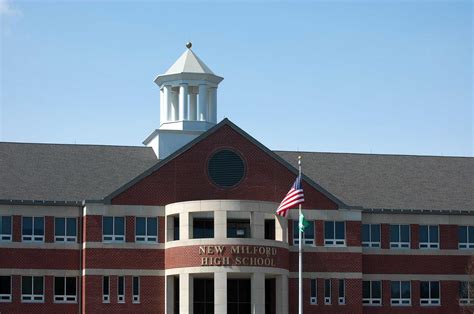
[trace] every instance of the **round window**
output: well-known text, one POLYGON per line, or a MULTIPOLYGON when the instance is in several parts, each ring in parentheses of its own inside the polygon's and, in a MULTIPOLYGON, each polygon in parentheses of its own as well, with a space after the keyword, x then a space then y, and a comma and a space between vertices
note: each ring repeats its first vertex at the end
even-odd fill
POLYGON ((208 165, 208 170, 210 178, 215 185, 226 188, 235 186, 237 184, 243 179, 245 171, 245 167, 243 159, 235 152, 230 150, 220 150, 213 155, 209 160, 208 165))

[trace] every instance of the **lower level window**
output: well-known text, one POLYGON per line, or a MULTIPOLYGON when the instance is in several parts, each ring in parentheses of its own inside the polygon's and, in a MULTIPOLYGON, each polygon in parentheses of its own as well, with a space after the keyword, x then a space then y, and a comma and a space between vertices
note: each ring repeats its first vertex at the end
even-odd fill
POLYGON ((331 279, 325 279, 324 282, 324 304, 329 305, 331 304, 331 279))
POLYGON ((420 304, 423 305, 439 305, 440 303, 440 285, 439 281, 424 281, 420 282, 420 304))
POLYGON ((11 289, 11 277, 9 276, 0 276, 0 302, 11 302, 12 298, 11 289))
POLYGON ((110 281, 109 276, 103 276, 102 285, 103 294, 102 292, 103 297, 102 299, 103 301, 103 303, 110 303, 110 281))
POLYGON ((119 276, 118 279, 118 286, 117 284, 118 289, 118 293, 117 295, 118 299, 118 303, 125 303, 125 277, 121 276, 119 276))
POLYGON ((317 304, 317 279, 311 279, 310 284, 310 304, 314 305, 317 304))
POLYGON ((76 287, 76 277, 54 277, 54 302, 69 302, 73 303, 77 301, 76 287))
POLYGON ((24 302, 44 302, 44 278, 39 276, 22 276, 22 295, 21 300, 24 302))
POLYGON ((392 281, 391 284, 391 305, 410 305, 411 303, 411 290, 410 281, 392 281))
POLYGON ((462 305, 474 305, 474 282, 470 281, 472 282, 462 281, 464 282, 459 282, 459 303, 462 305))
POLYGON ((343 279, 339 279, 338 284, 339 293, 338 302, 339 305, 344 305, 345 303, 345 280, 343 279))
POLYGON ((133 277, 133 297, 132 302, 135 303, 140 303, 140 278, 138 277, 133 277))
POLYGON ((363 305, 380 305, 382 304, 381 287, 381 281, 363 281, 363 305))

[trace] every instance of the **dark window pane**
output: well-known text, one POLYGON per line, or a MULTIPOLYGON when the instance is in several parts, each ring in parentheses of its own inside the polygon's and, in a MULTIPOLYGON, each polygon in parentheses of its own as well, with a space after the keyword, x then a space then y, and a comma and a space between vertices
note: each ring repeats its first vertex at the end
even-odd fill
POLYGON ((391 298, 397 299, 395 298, 400 298, 400 282, 398 281, 392 281, 391 284, 391 298))
POLYGON ((340 278, 338 287, 339 289, 339 297, 345 297, 345 282, 342 278, 341 280, 340 278))
POLYGON ((180 236, 179 238, 179 217, 175 217, 173 218, 174 224, 174 240, 179 240, 180 236))
POLYGON ((64 295, 64 277, 55 277, 54 280, 54 294, 57 295, 64 295))
POLYGON ((370 225, 366 224, 362 224, 362 241, 365 242, 369 242, 370 240, 370 225))
POLYGON ((63 218, 55 218, 55 235, 58 236, 64 236, 65 234, 65 219, 63 218))
POLYGON ((380 242, 380 225, 374 225, 376 224, 372 225, 371 226, 371 241, 374 242, 380 242))
POLYGON ((401 284, 401 290, 402 298, 410 298, 411 293, 410 282, 411 281, 402 281, 401 284))
POLYGON ((155 218, 148 218, 147 221, 147 235, 150 236, 157 236, 157 219, 155 218))
POLYGON ((214 236, 214 220, 211 218, 194 218, 193 223, 193 238, 213 238, 214 236))
POLYGON ((76 295, 76 278, 74 277, 67 277, 66 280, 66 295, 70 295, 71 296, 76 295))
POLYGON ((370 281, 363 281, 363 298, 370 298, 370 281))
POLYGON ((230 238, 249 238, 250 236, 250 220, 244 219, 228 219, 227 222, 227 237, 230 238))
POLYGON ((109 278, 108 276, 104 276, 103 279, 103 293, 104 295, 108 295, 109 293, 109 278))
POLYGON ((372 298, 381 298, 381 282, 379 281, 372 281, 372 298))
POLYGON ((22 279, 22 294, 32 294, 32 278, 34 277, 28 276, 23 276, 22 279))
POLYGON ((143 236, 145 235, 146 223, 145 221, 146 219, 142 217, 137 217, 136 220, 136 235, 143 236))
POLYGON ((133 277, 133 295, 138 295, 139 293, 139 277, 133 277))
POLYGON ((467 299, 468 297, 468 283, 466 282, 459 282, 459 297, 462 299, 467 299))
POLYGON ((0 276, 0 294, 11 294, 11 277, 9 276, 0 276))
POLYGON ((390 242, 399 242, 399 225, 390 225, 390 242))
POLYGON ((469 226, 468 231, 469 229, 469 243, 474 243, 474 228, 473 226, 469 226))
POLYGON ((438 226, 430 226, 429 230, 430 234, 430 242, 437 243, 438 241, 438 226))
POLYGON ((410 230, 409 225, 402 225, 400 226, 401 230, 401 242, 409 242, 410 236, 409 234, 410 230))
POLYGON ((124 293, 124 277, 118 277, 118 293, 119 295, 123 295, 124 293))
POLYGON ((34 234, 37 235, 44 235, 44 218, 42 217, 35 217, 34 220, 34 234))
POLYGON ((459 226, 458 232, 459 242, 462 243, 467 243, 467 226, 459 226))
POLYGON ((429 282, 420 282, 420 298, 429 298, 429 282))
POLYGON ((3 216, 1 217, 0 234, 11 234, 11 216, 3 216))
POLYGON ((316 279, 311 279, 310 286, 310 296, 312 297, 316 297, 316 279))
POLYGON ((274 240, 275 240, 275 220, 273 219, 266 219, 265 222, 264 228, 265 228, 264 232, 265 236, 265 239, 274 240))
POLYGON ((331 280, 329 279, 325 279, 325 297, 330 297, 331 295, 331 280))
POLYGON ((77 232, 76 229, 77 229, 77 225, 76 218, 67 218, 67 236, 77 236, 77 232))
POLYGON ((325 227, 325 239, 334 239, 334 222, 330 221, 326 221, 324 225, 325 227))
POLYGON ((305 239, 314 239, 314 221, 308 221, 309 224, 304 230, 305 239))
POLYGON ((341 239, 339 240, 345 239, 345 223, 343 222, 336 222, 336 239, 341 239))
POLYGON ((108 216, 104 216, 103 219, 103 234, 106 235, 112 235, 113 233, 113 217, 108 216))
POLYGON ((419 241, 422 242, 428 242, 428 226, 422 225, 420 226, 419 227, 419 241))
POLYGON ((297 220, 293 220, 293 239, 299 239, 299 229, 298 222, 297 220))
POLYGON ((33 286, 34 295, 35 294, 43 295, 43 277, 34 277, 33 286))
POLYGON ((439 298, 439 282, 431 282, 431 298, 435 298, 433 299, 439 298))
POLYGON ((23 217, 22 222, 22 234, 25 235, 32 235, 32 217, 23 217))
POLYGON ((115 235, 124 235, 124 217, 115 217, 115 235))

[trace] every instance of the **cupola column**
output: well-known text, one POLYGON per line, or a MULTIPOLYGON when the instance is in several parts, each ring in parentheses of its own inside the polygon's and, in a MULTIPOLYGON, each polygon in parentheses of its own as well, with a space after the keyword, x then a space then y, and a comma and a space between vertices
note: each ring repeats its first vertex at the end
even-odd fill
POLYGON ((208 99, 209 104, 208 109, 209 107, 208 117, 208 121, 212 123, 217 123, 217 87, 210 87, 209 90, 209 101, 208 99))
POLYGON ((188 120, 188 84, 183 82, 180 86, 179 93, 179 120, 188 120))
POLYGON ((189 93, 189 120, 197 121, 197 94, 195 93, 189 93))
POLYGON ((171 112, 170 116, 170 121, 174 121, 173 122, 178 120, 179 108, 178 109, 179 105, 178 103, 179 101, 178 96, 178 92, 171 90, 171 101, 170 112, 171 112))
POLYGON ((170 115, 171 99, 171 86, 169 85, 165 85, 163 88, 163 105, 162 103, 163 111, 163 122, 165 122, 170 121, 171 117, 170 115))
POLYGON ((199 84, 199 103, 198 116, 198 120, 203 121, 207 121, 208 119, 207 105, 208 106, 207 84, 199 84))

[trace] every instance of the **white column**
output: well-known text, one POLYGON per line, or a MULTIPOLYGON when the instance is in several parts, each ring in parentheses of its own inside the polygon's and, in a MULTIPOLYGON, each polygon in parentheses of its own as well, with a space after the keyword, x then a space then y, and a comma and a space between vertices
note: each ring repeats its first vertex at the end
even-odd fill
POLYGON ((214 275, 214 314, 227 314, 227 272, 215 272, 214 275))
POLYGON ((214 214, 215 237, 217 239, 223 239, 227 238, 227 212, 225 211, 215 211, 214 214))
POLYGON ((252 212, 251 215, 251 237, 257 239, 264 239, 264 213, 262 212, 252 212))
POLYGON ((172 98, 171 93, 171 86, 167 85, 166 84, 163 88, 164 92, 163 97, 163 102, 162 106, 163 106, 164 121, 170 121, 171 115, 170 116, 171 98, 172 98))
POLYGON ((183 212, 179 214, 179 224, 180 240, 186 240, 190 239, 190 233, 192 229, 192 218, 189 213, 190 212, 183 212))
POLYGON ((288 314, 288 277, 285 275, 281 275, 276 278, 276 288, 275 286, 276 294, 276 306, 277 314, 288 314))
POLYGON ((193 93, 190 93, 189 96, 189 120, 193 120, 193 121, 197 120, 197 94, 193 93))
POLYGON ((251 281, 251 291, 252 313, 255 314, 265 313, 265 273, 258 273, 253 273, 251 281))
POLYGON ((166 276, 166 297, 165 299, 166 303, 165 307, 166 309, 166 313, 174 313, 174 276, 166 276))
POLYGON ((193 280, 192 276, 188 273, 184 273, 179 275, 179 294, 180 314, 193 314, 193 280))
POLYGON ((171 92, 172 97, 171 102, 171 121, 177 121, 179 117, 178 115, 179 113, 179 100, 178 93, 174 91, 171 92))
POLYGON ((207 85, 205 84, 200 84, 199 87, 199 103, 198 116, 198 120, 203 121, 207 121, 208 119, 207 107, 208 103, 207 94, 207 85))
POLYGON ((164 109, 164 92, 163 88, 160 88, 160 121, 160 127, 166 120, 165 121, 164 109))
POLYGON ((183 82, 180 86, 179 95, 179 120, 188 120, 188 84, 183 82))
POLYGON ((276 215, 275 216, 275 240, 285 242, 283 243, 288 243, 287 219, 283 217, 276 215))
POLYGON ((208 105, 209 110, 208 114, 209 118, 208 119, 210 122, 217 123, 217 88, 215 87, 210 87, 209 90, 209 107, 208 105))

